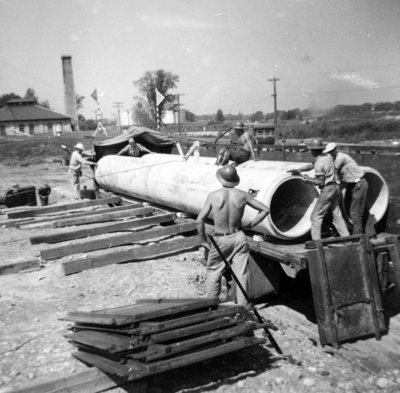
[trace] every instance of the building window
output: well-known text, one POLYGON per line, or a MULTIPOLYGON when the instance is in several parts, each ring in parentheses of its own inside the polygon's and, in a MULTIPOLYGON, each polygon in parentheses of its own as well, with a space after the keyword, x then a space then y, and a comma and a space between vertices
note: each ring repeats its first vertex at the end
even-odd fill
POLYGON ((47 126, 48 132, 53 132, 53 123, 47 123, 47 126))
POLYGON ((0 128, 0 135, 2 136, 6 136, 6 129, 5 125, 1 125, 0 128))
POLYGON ((22 123, 20 124, 19 125, 19 131, 22 133, 24 133, 24 124, 22 123))
POLYGON ((34 124, 29 124, 29 132, 32 136, 34 133, 35 129, 34 124))

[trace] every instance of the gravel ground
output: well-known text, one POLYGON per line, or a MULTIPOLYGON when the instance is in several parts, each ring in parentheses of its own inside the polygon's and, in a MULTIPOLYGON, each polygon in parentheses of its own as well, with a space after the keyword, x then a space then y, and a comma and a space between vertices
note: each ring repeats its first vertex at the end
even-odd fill
MULTIPOLYGON (((27 272, 0 276, 0 393, 9 392, 13 389, 75 374, 88 368, 70 355, 73 349, 63 337, 68 323, 57 319, 68 311, 85 311, 122 306, 134 303, 136 299, 170 297, 204 297, 204 269, 199 252, 188 252, 183 254, 142 262, 114 265, 88 270, 69 276, 62 275, 60 262, 50 262, 41 269, 27 272)), ((338 356, 332 348, 318 346, 303 327, 295 323, 280 320, 276 315, 286 312, 284 306, 279 306, 271 319, 280 329, 272 333, 284 352, 294 357, 296 364, 277 357, 269 343, 146 379, 143 383, 111 390, 115 392, 133 392, 141 391, 150 393, 163 392, 300 392, 354 392, 400 392, 400 364, 393 364, 393 368, 374 374, 362 369, 338 356)), ((0 228, 0 242, 1 264, 37 255, 40 247, 28 245, 28 236, 39 231, 0 228)), ((42 180, 55 177, 59 168, 46 168, 32 168, 42 180)), ((57 193, 67 200, 70 190, 64 174, 57 179, 60 183, 57 193)), ((14 184, 19 181, 17 175, 8 173, 14 184)), ((268 317, 268 308, 262 308, 261 315, 268 317)), ((262 330, 255 335, 264 335, 262 330)), ((310 329, 317 330, 314 324, 310 329)))

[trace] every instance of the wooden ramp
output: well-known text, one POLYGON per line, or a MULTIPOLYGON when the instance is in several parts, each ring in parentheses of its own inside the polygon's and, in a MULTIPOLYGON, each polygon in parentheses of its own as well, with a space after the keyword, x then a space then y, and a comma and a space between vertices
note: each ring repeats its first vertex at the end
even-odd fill
POLYGON ((63 273, 67 275, 90 269, 117 263, 146 260, 165 256, 190 250, 198 247, 200 243, 196 231, 196 223, 192 220, 179 220, 174 213, 168 212, 138 203, 123 203, 120 197, 109 196, 102 199, 78 202, 67 204, 27 209, 16 209, 7 213, 8 219, 0 220, 0 226, 33 229, 37 229, 38 234, 29 238, 31 245, 40 245, 40 257, 0 266, 0 274, 6 274, 41 266, 50 260, 58 260, 62 267, 63 273))

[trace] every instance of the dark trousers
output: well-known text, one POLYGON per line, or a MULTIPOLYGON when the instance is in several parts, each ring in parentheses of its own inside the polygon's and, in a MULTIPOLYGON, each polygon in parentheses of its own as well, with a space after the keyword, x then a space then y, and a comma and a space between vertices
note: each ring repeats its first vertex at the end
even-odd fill
POLYGON ((353 225, 353 229, 352 234, 359 234, 363 233, 363 217, 365 213, 366 199, 367 198, 368 184, 366 180, 363 177, 359 182, 346 185, 346 192, 351 194, 351 201, 349 211, 350 218, 353 225))

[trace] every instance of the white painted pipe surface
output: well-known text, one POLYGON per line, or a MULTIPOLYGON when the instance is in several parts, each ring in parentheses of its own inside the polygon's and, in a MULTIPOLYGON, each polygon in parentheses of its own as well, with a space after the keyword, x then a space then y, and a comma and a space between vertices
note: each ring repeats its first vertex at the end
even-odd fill
MULTIPOLYGON (((197 164, 194 159, 183 161, 181 157, 176 155, 149 154, 139 158, 112 156, 103 157, 97 164, 95 175, 96 180, 103 189, 150 201, 179 210, 185 211, 197 215, 204 204, 209 193, 222 187, 216 178, 217 166, 212 165, 215 159, 201 158, 197 164)), ((310 216, 318 195, 316 189, 311 185, 306 183, 298 176, 293 176, 283 171, 279 171, 260 169, 237 168, 241 180, 237 187, 247 192, 254 189, 257 193, 256 198, 270 207, 271 213, 264 221, 254 228, 255 231, 282 239, 293 239, 306 235, 310 230, 310 216)), ((241 224, 246 225, 254 218, 257 211, 247 206, 241 224)))
MULTIPOLYGON (((383 176, 376 170, 370 167, 361 166, 365 173, 365 178, 368 184, 368 189, 366 207, 369 211, 372 222, 377 223, 385 216, 389 203, 389 188, 383 176)), ((258 161, 248 161, 239 165, 238 168, 255 169, 264 169, 270 171, 286 171, 290 168, 301 168, 305 163, 280 161, 269 161, 262 160, 258 161)), ((345 206, 344 213, 345 218, 349 221, 349 206, 345 206)), ((306 173, 311 176, 314 176, 314 172, 312 171, 306 173)), ((344 193, 343 189, 343 197, 345 197, 344 193)))

